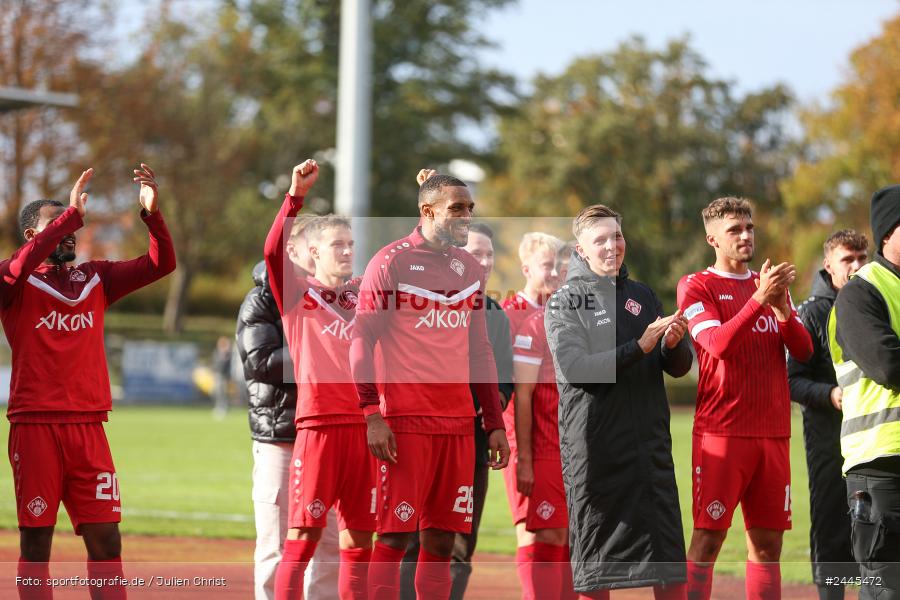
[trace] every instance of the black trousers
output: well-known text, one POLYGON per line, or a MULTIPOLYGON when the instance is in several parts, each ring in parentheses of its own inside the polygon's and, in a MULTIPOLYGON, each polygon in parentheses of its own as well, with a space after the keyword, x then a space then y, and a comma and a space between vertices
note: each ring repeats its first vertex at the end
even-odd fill
MULTIPOLYGON (((479 527, 485 503, 488 486, 489 466, 476 464, 473 481, 473 517, 472 530, 470 534, 457 534, 451 559, 451 573, 452 583, 450 600, 462 600, 472 571, 471 560, 476 547, 479 527)), ((419 536, 415 535, 412 539, 402 560, 400 568, 400 600, 416 600, 416 595, 414 582, 420 543, 419 536)))
POLYGON ((832 578, 846 578, 859 576, 859 570, 850 548, 851 523, 847 505, 846 486, 842 472, 843 459, 840 449, 840 434, 842 415, 838 410, 803 407, 803 430, 809 478, 810 508, 810 544, 813 581, 819 586, 836 587, 827 583, 832 578))
POLYGON ((852 524, 851 543, 854 556, 860 566, 860 574, 863 579, 859 597, 864 600, 900 600, 900 476, 884 476, 866 475, 850 472, 847 476, 848 503, 852 508, 854 493, 865 492, 872 499, 868 519, 851 510, 852 524))

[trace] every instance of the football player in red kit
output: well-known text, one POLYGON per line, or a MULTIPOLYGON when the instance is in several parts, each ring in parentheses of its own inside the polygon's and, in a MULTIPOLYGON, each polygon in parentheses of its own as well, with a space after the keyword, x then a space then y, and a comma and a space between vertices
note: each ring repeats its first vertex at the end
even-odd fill
POLYGON ((797 273, 794 266, 785 262, 774 266, 766 259, 759 274, 748 269, 754 253, 754 233, 750 202, 744 199, 720 198, 702 210, 707 242, 715 249, 716 265, 682 278, 677 288, 678 304, 688 321, 700 367, 693 441, 693 507, 694 529, 688 553, 688 595, 693 600, 710 599, 713 566, 739 502, 742 507, 747 535, 746 593, 748 598, 780 598, 780 556, 784 531, 791 528, 789 443, 790 437, 790 399, 784 347, 798 360, 804 363, 812 354, 812 341, 791 303, 788 288, 797 273))
POLYGON ((542 598, 576 598, 569 559, 568 516, 561 464, 558 417, 559 397, 553 360, 547 340, 544 324, 544 309, 534 313, 520 326, 515 336, 514 361, 516 438, 518 451, 515 469, 518 491, 525 499, 525 529, 534 535, 533 550, 533 564, 528 572, 531 580, 522 582, 525 597, 542 598))
MULTIPOLYGON (((76 257, 76 231, 82 227, 88 195, 83 191, 93 174, 92 168, 84 171, 70 193, 69 208, 54 200, 38 200, 23 207, 19 226, 26 243, 0 265, 0 318, 13 353, 8 416, 10 421, 9 458, 13 470, 21 549, 18 576, 46 581, 58 505, 63 502, 77 534, 83 537, 88 555, 88 577, 106 583, 91 588, 91 597, 126 598, 122 578, 120 523, 121 509, 118 481, 103 425, 112 406, 104 346, 103 324, 106 308, 124 296, 165 276, 175 268, 175 256, 170 236, 158 206, 158 188, 153 171, 142 163, 133 180, 140 184, 141 217, 149 231, 149 252, 130 261, 90 261, 71 266, 76 257)), ((46 585, 19 585, 19 595, 31 598, 52 598, 52 588, 46 585)))
MULTIPOLYGON (((518 329, 536 313, 541 311, 546 300, 562 283, 559 251, 565 246, 562 240, 542 232, 530 232, 523 235, 518 250, 522 273, 525 279, 525 286, 513 296, 505 299, 501 304, 510 322, 510 330, 513 346, 517 341, 518 329)), ((528 600, 534 598, 532 568, 534 563, 535 535, 526 529, 527 497, 518 490, 516 468, 509 468, 504 471, 504 481, 513 522, 516 528, 517 546, 516 559, 517 571, 523 591, 523 599, 528 600)), ((515 403, 511 400, 503 414, 508 440, 511 451, 510 464, 517 465, 517 452, 515 403)))
POLYGON ((275 599, 302 598, 304 572, 322 535, 328 510, 336 504, 340 533, 339 595, 343 599, 366 599, 366 579, 375 524, 374 497, 374 458, 367 449, 365 420, 361 414, 355 385, 350 377, 349 351, 357 301, 358 280, 348 281, 352 274, 353 239, 349 220, 334 215, 315 218, 303 230, 310 255, 316 267, 312 277, 284 277, 284 272, 293 273, 292 263, 286 259, 287 226, 301 208, 304 197, 318 177, 318 165, 311 159, 293 168, 291 187, 266 239, 265 256, 272 293, 280 311, 294 367, 298 391, 296 422, 298 430, 293 452, 288 534, 275 582, 275 599))
POLYGON ((420 225, 408 236, 383 247, 368 264, 362 284, 351 350, 351 367, 367 422, 369 448, 379 461, 377 479, 378 537, 369 571, 370 598, 397 598, 399 591, 399 564, 411 534, 420 528, 421 547, 415 581, 416 593, 423 598, 447 598, 450 591, 449 562, 456 532, 469 533, 473 521, 474 409, 469 382, 480 400, 492 467, 501 469, 507 465, 508 453, 498 394, 496 370, 485 324, 484 295, 484 271, 475 258, 461 248, 466 244, 474 202, 464 182, 445 175, 434 175, 422 184, 419 194, 420 225), (376 378, 375 343, 381 350, 383 367, 376 378))

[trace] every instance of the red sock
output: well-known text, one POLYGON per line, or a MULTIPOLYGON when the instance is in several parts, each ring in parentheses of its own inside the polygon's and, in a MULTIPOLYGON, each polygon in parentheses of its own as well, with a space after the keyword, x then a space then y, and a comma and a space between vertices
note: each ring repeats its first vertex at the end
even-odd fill
POLYGON ((712 587, 713 573, 713 564, 702 564, 687 560, 687 596, 688 600, 710 600, 712 587))
POLYGON ((574 590, 573 583, 573 576, 570 558, 570 551, 567 544, 564 549, 560 595, 561 600, 577 600, 579 594, 574 590))
POLYGON ((89 592, 92 600, 125 600, 127 596, 127 589, 124 583, 124 573, 121 558, 100 561, 88 560, 87 565, 88 579, 101 579, 105 580, 101 586, 89 585, 89 592))
POLYGON ((665 585, 657 585, 653 587, 654 600, 686 600, 687 596, 687 587, 686 583, 683 582, 679 583, 673 583, 665 585))
POLYGON ((423 598, 441 600, 445 600, 449 598, 451 586, 450 567, 450 556, 442 557, 431 554, 420 547, 418 558, 418 563, 415 578, 415 587, 417 598, 423 598))
POLYGON ((597 590, 599 591, 587 592, 583 592, 579 594, 578 598, 588 600, 609 600, 610 597, 609 590, 597 590))
POLYGON ((371 548, 340 549, 340 558, 338 591, 341 600, 366 600, 368 592, 367 587, 368 570, 372 552, 371 548))
POLYGON ((534 566, 532 572, 532 584, 536 599, 541 599, 558 597, 563 581, 562 575, 563 571, 562 565, 565 557, 565 547, 541 542, 534 542, 534 566))
POLYGON ((516 564, 517 572, 522 590, 522 600, 535 600, 535 593, 532 582, 533 577, 532 573, 534 565, 534 557, 535 545, 531 545, 518 547, 516 554, 516 564))
POLYGON ((405 553, 405 549, 395 549, 380 542, 375 542, 368 571, 369 600, 397 600, 399 596, 399 564, 405 553))
POLYGON ((50 573, 48 562, 33 562, 27 561, 20 557, 18 561, 17 576, 17 587, 20 600, 52 600, 53 596, 52 588, 47 583, 50 573), (28 579, 28 585, 23 585, 24 581, 28 579))
POLYGON ((780 563, 776 562, 764 563, 759 563, 748 560, 746 564, 746 574, 745 587, 747 600, 781 600, 781 580, 780 563))
POLYGON ((288 600, 303 599, 304 573, 315 551, 318 542, 309 540, 290 540, 285 540, 281 561, 276 572, 274 586, 275 600, 288 600))

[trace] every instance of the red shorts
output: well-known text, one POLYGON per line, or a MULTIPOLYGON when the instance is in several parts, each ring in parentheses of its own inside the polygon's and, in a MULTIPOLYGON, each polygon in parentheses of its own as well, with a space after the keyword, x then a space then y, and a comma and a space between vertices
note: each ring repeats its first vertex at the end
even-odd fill
POLYGON ((791 530, 790 479, 790 438, 752 438, 719 436, 704 434, 693 436, 693 509, 694 527, 700 529, 725 530, 730 527, 734 510, 740 502, 746 529, 761 528, 775 530, 791 530))
POLYGON ((378 522, 378 533, 412 532, 418 529, 433 529, 470 534, 473 515, 474 435, 439 435, 396 432, 397 464, 378 461, 378 477, 381 489, 378 522))
POLYGON ((526 529, 531 532, 542 529, 568 529, 568 518, 560 458, 555 459, 537 459, 533 460, 534 483, 531 496, 526 498, 527 504, 526 529))
POLYGON ((517 524, 525 521, 527 517, 527 504, 528 498, 519 493, 517 487, 516 471, 517 451, 512 448, 510 459, 507 467, 503 471, 503 476, 505 484, 508 502, 512 516, 513 524, 517 524))
POLYGON ((291 461, 289 528, 317 527, 322 528, 326 527, 327 513, 335 505, 340 530, 347 529, 366 531, 375 531, 375 458, 368 449, 365 424, 322 425, 298 430, 291 461))
POLYGON ((117 523, 121 521, 121 506, 118 482, 103 423, 12 423, 10 427, 8 449, 13 473, 19 527, 46 527, 55 525, 60 501, 64 504, 76 533, 80 535, 80 525, 86 523, 117 523))

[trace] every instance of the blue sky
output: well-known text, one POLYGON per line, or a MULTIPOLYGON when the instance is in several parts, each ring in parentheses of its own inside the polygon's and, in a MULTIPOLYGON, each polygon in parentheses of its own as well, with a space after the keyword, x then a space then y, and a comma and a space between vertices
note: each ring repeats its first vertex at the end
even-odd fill
POLYGON ((751 91, 779 81, 789 84, 801 101, 822 100, 842 80, 851 50, 879 33, 882 21, 900 13, 900 2, 892 0, 520 0, 516 5, 489 14, 480 28, 487 37, 496 41, 500 47, 483 53, 485 61, 527 80, 539 72, 551 74, 560 72, 574 57, 609 50, 631 34, 642 34, 652 47, 658 47, 674 37, 689 33, 694 46, 706 59, 713 75, 734 81, 739 91, 751 91))

